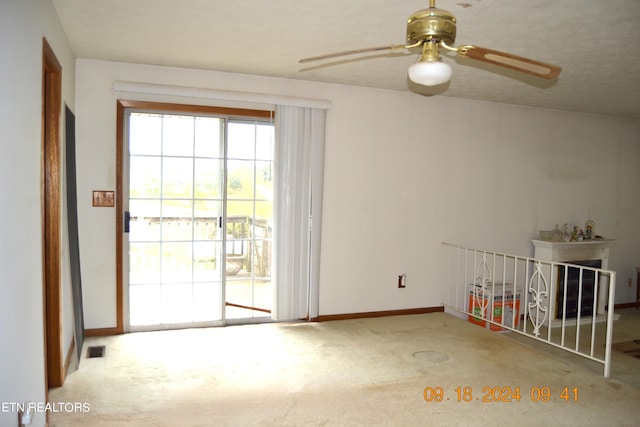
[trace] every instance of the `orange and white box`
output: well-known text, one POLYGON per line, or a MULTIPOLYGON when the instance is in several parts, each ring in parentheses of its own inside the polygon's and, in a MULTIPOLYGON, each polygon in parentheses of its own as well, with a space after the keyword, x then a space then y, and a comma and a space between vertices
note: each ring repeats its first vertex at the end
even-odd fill
POLYGON ((517 291, 514 299, 513 287, 508 284, 504 285, 500 284, 493 287, 493 293, 490 285, 485 292, 481 287, 476 286, 475 296, 473 286, 469 294, 469 311, 474 314, 468 316, 468 321, 494 331, 501 331, 505 328, 487 322, 486 320, 491 320, 491 314, 493 311, 493 321, 510 327, 515 317, 515 327, 517 328, 519 324, 520 302, 520 295, 517 291))

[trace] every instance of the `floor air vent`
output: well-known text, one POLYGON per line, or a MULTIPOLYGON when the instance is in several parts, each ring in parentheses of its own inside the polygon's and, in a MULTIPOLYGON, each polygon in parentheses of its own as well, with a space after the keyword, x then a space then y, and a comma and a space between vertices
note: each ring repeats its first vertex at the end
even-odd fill
POLYGON ((87 357, 90 358, 97 358, 104 357, 105 351, 105 346, 92 346, 88 347, 87 357))

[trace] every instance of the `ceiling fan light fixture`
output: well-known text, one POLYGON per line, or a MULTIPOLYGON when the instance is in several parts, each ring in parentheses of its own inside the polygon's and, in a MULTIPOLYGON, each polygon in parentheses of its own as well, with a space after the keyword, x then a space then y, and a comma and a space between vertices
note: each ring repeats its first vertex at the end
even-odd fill
POLYGON ((306 58, 298 62, 303 63, 356 54, 381 51, 411 50, 418 47, 422 47, 422 54, 418 61, 408 68, 408 77, 414 83, 425 86, 435 86, 443 84, 450 80, 452 71, 449 65, 442 62, 439 52, 439 47, 458 56, 489 64, 547 80, 552 80, 557 78, 561 71, 560 67, 527 58, 485 48, 473 45, 454 46, 456 35, 456 17, 448 11, 435 8, 436 0, 429 0, 429 9, 422 9, 410 15, 407 21, 405 44, 373 47, 346 51, 306 58))
POLYGON ((408 70, 408 74, 411 81, 418 84, 426 86, 434 86, 446 83, 450 80, 452 73, 451 67, 446 63, 439 61, 420 61, 410 66, 408 70))

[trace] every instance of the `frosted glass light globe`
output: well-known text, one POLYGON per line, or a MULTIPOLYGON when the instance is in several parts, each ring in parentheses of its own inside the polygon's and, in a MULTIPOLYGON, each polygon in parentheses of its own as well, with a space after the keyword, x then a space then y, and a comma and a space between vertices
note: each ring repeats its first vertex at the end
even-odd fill
POLYGON ((446 63, 438 61, 432 61, 428 62, 422 61, 409 66, 408 73, 410 80, 418 84, 426 86, 433 86, 445 83, 450 80, 452 74, 451 67, 446 63))

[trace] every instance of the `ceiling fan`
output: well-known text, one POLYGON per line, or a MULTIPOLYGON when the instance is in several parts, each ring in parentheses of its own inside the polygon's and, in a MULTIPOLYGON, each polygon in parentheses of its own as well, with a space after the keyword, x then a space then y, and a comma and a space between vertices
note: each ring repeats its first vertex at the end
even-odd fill
POLYGON ((440 56, 439 49, 454 52, 458 55, 513 70, 543 79, 551 80, 557 77, 561 71, 561 67, 502 52, 472 45, 453 47, 456 35, 456 18, 452 13, 435 7, 435 0, 430 0, 429 8, 420 10, 410 15, 407 22, 406 39, 406 44, 374 47, 345 51, 301 59, 299 63, 304 63, 357 54, 388 50, 394 51, 421 48, 422 52, 418 61, 409 67, 408 74, 411 81, 424 86, 436 86, 447 82, 451 77, 451 69, 449 65, 443 62, 440 56))

